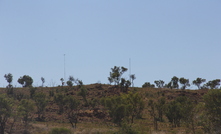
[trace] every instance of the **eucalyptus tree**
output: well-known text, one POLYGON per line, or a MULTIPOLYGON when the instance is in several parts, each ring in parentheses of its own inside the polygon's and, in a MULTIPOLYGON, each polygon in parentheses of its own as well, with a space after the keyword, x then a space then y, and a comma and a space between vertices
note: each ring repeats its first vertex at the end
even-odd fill
POLYGON ((21 101, 19 105, 18 110, 21 116, 25 126, 25 132, 26 130, 28 125, 34 114, 35 113, 33 113, 35 109, 34 107, 34 103, 32 101, 25 99, 21 100, 21 101))
POLYGON ((64 107, 66 103, 65 97, 67 96, 61 93, 59 93, 55 95, 54 98, 54 102, 58 105, 59 109, 58 114, 62 114, 64 110, 64 107))
POLYGON ((29 75, 25 75, 23 76, 18 79, 18 83, 22 85, 23 87, 27 87, 32 86, 33 80, 29 75))
POLYGON ((182 85, 181 89, 185 90, 187 86, 188 88, 190 86, 189 81, 189 79, 186 79, 183 77, 179 79, 180 84, 182 85))
POLYGON ((218 88, 220 84, 220 79, 214 79, 216 80, 208 81, 205 85, 205 86, 210 88, 211 89, 218 89, 218 88))
POLYGON ((83 85, 80 89, 79 93, 78 91, 78 96, 82 96, 83 100, 85 101, 85 105, 88 106, 87 95, 88 91, 83 85))
POLYGON ((114 96, 105 98, 101 98, 101 104, 107 108, 109 112, 109 114, 112 119, 113 123, 115 123, 120 126, 121 126, 123 122, 128 124, 132 124, 134 122, 134 118, 138 116, 141 116, 141 114, 144 109, 144 105, 145 105, 143 97, 140 94, 136 93, 129 92, 128 94, 123 94, 119 96, 114 96))
POLYGON ((128 69, 124 67, 120 67, 114 66, 114 68, 111 68, 110 77, 109 75, 108 79, 111 85, 112 81, 113 83, 114 81, 115 85, 119 85, 121 78, 124 72, 125 73, 128 69))
POLYGON ((42 88, 45 82, 45 78, 41 77, 42 84, 42 88))
POLYGON ((127 92, 129 87, 130 87, 131 83, 130 81, 123 78, 121 78, 121 81, 119 85, 120 85, 120 88, 122 92, 127 92))
POLYGON ((164 86, 164 81, 162 80, 155 80, 154 82, 158 88, 163 88, 164 86))
POLYGON ((201 86, 200 85, 205 82, 206 82, 206 79, 200 78, 198 76, 198 79, 197 77, 195 81, 194 79, 192 83, 194 84, 192 85, 195 85, 199 88, 197 89, 201 89, 201 86))
POLYGON ((78 115, 80 108, 80 101, 72 96, 68 95, 70 96, 66 96, 65 99, 66 112, 70 123, 71 123, 72 127, 76 128, 76 127, 78 120, 78 115))
POLYGON ((154 88, 155 86, 156 85, 149 83, 151 82, 145 82, 142 86, 144 89, 145 87, 154 88))
POLYGON ((179 83, 179 78, 175 76, 172 78, 171 79, 171 84, 172 88, 178 89, 179 87, 178 81, 179 83))
POLYGON ((73 76, 69 76, 69 80, 67 81, 67 85, 70 87, 72 87, 75 81, 75 78, 73 76))
POLYGON ((45 111, 48 101, 46 97, 47 97, 46 94, 45 94, 41 92, 37 93, 34 95, 35 106, 36 104, 37 107, 37 112, 39 121, 40 120, 44 120, 44 115, 45 111))
POLYGON ((4 75, 5 78, 8 83, 7 89, 8 88, 12 87, 11 82, 12 84, 13 77, 14 76, 10 73, 4 75))
POLYGON ((60 80, 62 84, 63 87, 64 85, 64 79, 62 77, 60 80))
POLYGON ((134 82, 133 82, 136 78, 135 74, 131 74, 130 77, 132 86, 134 87, 134 82))

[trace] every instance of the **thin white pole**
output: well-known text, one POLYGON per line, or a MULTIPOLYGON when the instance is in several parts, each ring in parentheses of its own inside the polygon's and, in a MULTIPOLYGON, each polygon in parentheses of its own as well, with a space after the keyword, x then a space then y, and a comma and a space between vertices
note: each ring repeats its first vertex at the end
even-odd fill
POLYGON ((131 81, 131 76, 130 78, 131 74, 131 58, 129 58, 129 73, 130 83, 131 81))
POLYGON ((65 74, 66 76, 65 67, 65 53, 64 55, 64 82, 65 84, 66 77, 65 74))

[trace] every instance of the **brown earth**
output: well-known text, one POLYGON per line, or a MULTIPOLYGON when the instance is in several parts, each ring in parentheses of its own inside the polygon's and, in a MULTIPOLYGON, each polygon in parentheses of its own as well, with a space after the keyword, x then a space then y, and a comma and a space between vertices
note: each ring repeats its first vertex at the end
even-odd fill
MULTIPOLYGON (((70 95, 78 99, 82 102, 81 104, 81 108, 78 115, 79 116, 78 121, 80 124, 89 123, 98 123, 104 124, 104 122, 109 124, 109 125, 113 124, 109 121, 111 120, 107 112, 104 107, 98 104, 95 108, 84 106, 83 100, 81 96, 77 96, 78 91, 79 93, 79 88, 76 86, 73 87, 41 87, 37 88, 36 92, 43 92, 47 94, 49 96, 49 92, 53 90, 54 94, 55 94, 59 92, 63 93, 67 95, 70 95)), ((167 101, 169 101, 173 100, 179 96, 185 96, 189 97, 195 101, 198 102, 202 102, 202 96, 208 92, 208 90, 184 90, 184 91, 177 89, 169 89, 149 88, 130 88, 129 91, 134 91, 140 93, 145 99, 145 101, 147 101, 151 98, 152 99, 156 99, 163 96, 165 97, 167 101)), ((86 87, 88 91, 87 96, 87 101, 91 101, 95 99, 99 100, 100 98, 123 94, 117 86, 108 85, 104 84, 90 84, 92 85, 88 85, 84 86, 86 87)), ((50 122, 56 123, 60 123, 69 124, 70 126, 67 116, 68 115, 64 113, 62 114, 58 114, 59 109, 55 102, 53 101, 53 97, 49 97, 48 97, 49 102, 46 108, 45 114, 45 118, 44 122, 46 122, 50 124, 50 122)), ((19 99, 19 95, 23 97, 20 98, 29 98, 30 90, 29 88, 15 88, 14 93, 19 99)), ((24 128, 19 122, 15 124, 15 125, 17 129, 15 133, 20 134, 24 128)), ((38 130, 39 126, 34 123, 33 125, 33 122, 29 129, 34 131, 34 130, 43 132, 43 130, 38 130)), ((37 114, 34 114, 33 121, 36 122, 37 118, 37 114)), ((6 89, 0 89, 0 93, 6 93, 6 89)), ((47 128, 47 132, 50 127, 44 127, 47 128)), ((147 113, 149 112, 145 112, 143 113, 147 113)))

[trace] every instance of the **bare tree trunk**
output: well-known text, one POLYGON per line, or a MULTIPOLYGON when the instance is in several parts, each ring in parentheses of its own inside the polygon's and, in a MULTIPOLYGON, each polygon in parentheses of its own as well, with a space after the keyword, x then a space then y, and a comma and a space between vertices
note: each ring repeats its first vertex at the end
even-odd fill
POLYGON ((1 123, 0 130, 0 134, 4 134, 4 132, 5 126, 4 128, 5 124, 6 123, 1 123))
POLYGON ((195 134, 195 132, 194 121, 192 119, 191 123, 193 134, 195 134))
POLYGON ((9 134, 12 134, 12 128, 14 127, 14 123, 15 123, 17 119, 14 119, 12 124, 10 128, 9 134))
POLYGON ((154 130, 158 130, 158 125, 156 117, 154 115, 154 130))

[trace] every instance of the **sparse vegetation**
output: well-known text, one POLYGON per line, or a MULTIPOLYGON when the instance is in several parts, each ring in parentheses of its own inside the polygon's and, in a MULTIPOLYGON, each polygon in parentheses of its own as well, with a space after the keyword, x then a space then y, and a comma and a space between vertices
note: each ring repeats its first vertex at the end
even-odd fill
POLYGON ((34 100, 37 108, 38 120, 43 121, 44 119, 45 110, 47 105, 47 103, 46 94, 39 92, 40 93, 36 93, 34 96, 34 100))
POLYGON ((42 85, 43 88, 45 82, 45 78, 41 77, 42 85))
POLYGON ((0 133, 3 134, 4 134, 7 123, 7 122, 12 115, 12 109, 13 103, 11 99, 6 97, 7 96, 1 95, 0 96, 0 133))
POLYGON ((51 134, 72 134, 70 130, 66 128, 54 128, 48 133, 51 134))
POLYGON ((145 82, 142 86, 144 89, 145 87, 154 88, 155 86, 156 85, 149 83, 151 82, 145 82))
POLYGON ((58 105, 59 109, 58 113, 61 114, 62 114, 64 110, 64 106, 66 105, 66 96, 64 94, 60 93, 59 93, 55 95, 54 98, 54 102, 58 105))
MULTIPOLYGON (((130 87, 136 76, 131 77, 132 81, 124 79, 123 75, 127 68, 114 66, 111 70, 108 80, 112 83, 116 85, 100 84, 83 85, 83 81, 70 77, 69 80, 73 85, 68 84, 56 87, 43 87, 44 81, 42 81, 42 87, 32 87, 33 80, 25 74, 18 82, 25 88, 12 88, 12 74, 3 75, 9 84, 6 89, 14 89, 11 94, 4 88, 0 89, 0 133, 3 134, 6 132, 11 134, 34 133, 50 134, 61 133, 75 133, 76 131, 80 133, 102 133, 111 134, 115 133, 124 134, 145 134, 158 132, 173 133, 183 132, 196 134, 199 133, 219 133, 221 123, 220 119, 221 93, 219 89, 220 81, 219 79, 212 80, 201 86, 205 79, 199 78, 193 81, 193 85, 196 85, 199 90, 188 90, 187 88, 190 86, 189 79, 174 76, 168 84, 164 84, 164 80, 158 80, 154 81, 155 85, 148 82, 144 83, 143 88, 138 88, 130 87), (45 129, 38 129, 43 127, 45 129)), ((63 78, 60 82, 64 83, 63 78)))

